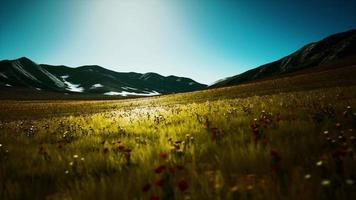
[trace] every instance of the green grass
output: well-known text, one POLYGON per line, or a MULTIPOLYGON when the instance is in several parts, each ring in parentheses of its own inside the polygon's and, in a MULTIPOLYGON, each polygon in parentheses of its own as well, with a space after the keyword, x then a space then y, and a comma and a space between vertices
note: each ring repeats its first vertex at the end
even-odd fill
POLYGON ((160 199, 352 199, 356 197, 355 183, 356 173, 355 140, 356 110, 356 86, 321 87, 313 85, 289 89, 274 86, 285 82, 272 82, 265 84, 258 84, 158 97, 127 100, 103 101, 3 101, 0 105, 1 110, 0 119, 0 199, 152 199, 156 197, 160 199))

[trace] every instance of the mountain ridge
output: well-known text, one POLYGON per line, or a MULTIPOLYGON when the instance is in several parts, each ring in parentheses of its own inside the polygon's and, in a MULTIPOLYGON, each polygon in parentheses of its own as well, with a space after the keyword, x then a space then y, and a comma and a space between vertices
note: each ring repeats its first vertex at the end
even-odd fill
POLYGON ((221 79, 215 83, 209 86, 209 88, 215 88, 236 85, 261 79, 274 77, 279 75, 288 74, 305 69, 322 65, 325 65, 337 60, 349 57, 356 55, 356 29, 352 29, 347 31, 330 35, 319 41, 310 43, 305 45, 296 51, 280 59, 257 67, 249 70, 237 75, 221 79))
POLYGON ((151 72, 146 73, 126 72, 118 72, 110 70, 98 65, 87 65, 76 67, 71 67, 63 65, 58 65, 38 64, 26 57, 22 57, 14 60, 4 60, 0 61, 0 86, 7 87, 22 87, 30 89, 67 93, 88 93, 109 95, 132 96, 146 96, 195 91, 193 90, 203 89, 207 86, 197 82, 189 78, 170 75, 166 76, 151 72))

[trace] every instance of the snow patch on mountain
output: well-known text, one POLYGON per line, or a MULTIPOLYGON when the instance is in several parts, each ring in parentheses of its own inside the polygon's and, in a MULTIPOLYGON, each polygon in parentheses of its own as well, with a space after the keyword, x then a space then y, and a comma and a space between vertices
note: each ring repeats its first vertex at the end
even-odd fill
POLYGON ((111 95, 127 96, 152 96, 159 95, 161 94, 155 91, 150 92, 146 93, 142 93, 128 92, 127 91, 117 92, 111 91, 109 92, 104 93, 104 95, 109 95, 113 96, 111 95))
POLYGON ((123 89, 128 90, 139 90, 137 88, 127 87, 129 86, 120 87, 123 89))
POLYGON ((68 74, 63 76, 60 77, 64 80, 63 81, 67 86, 67 90, 74 92, 83 92, 84 90, 84 88, 79 86, 81 85, 79 84, 75 84, 71 83, 65 79, 69 78, 68 74))
POLYGON ((104 87, 102 84, 98 83, 93 85, 92 85, 90 89, 94 89, 104 87))

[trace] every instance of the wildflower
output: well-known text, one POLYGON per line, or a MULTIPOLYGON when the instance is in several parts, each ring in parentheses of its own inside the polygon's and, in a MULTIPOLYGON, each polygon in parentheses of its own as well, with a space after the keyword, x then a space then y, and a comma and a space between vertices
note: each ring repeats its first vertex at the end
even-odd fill
POLYGON ((304 179, 310 179, 311 177, 311 175, 310 174, 306 174, 304 177, 304 179))
POLYGON ((321 182, 322 187, 323 186, 327 186, 330 185, 331 181, 327 179, 323 179, 321 182))
POLYGON ((340 123, 336 123, 335 127, 336 125, 336 128, 339 128, 337 129, 341 128, 341 124, 340 123))
POLYGON ((2 147, 2 144, 0 144, 0 147, 2 147))
POLYGON ((326 131, 324 131, 324 135, 327 135, 329 133, 326 129, 326 131))
POLYGON ((69 170, 67 170, 66 169, 65 174, 69 174, 69 170))
POLYGON ((168 156, 168 154, 164 152, 161 152, 160 155, 161 158, 166 159, 168 156))
POLYGON ((279 151, 273 150, 272 151, 271 149, 270 154, 274 162, 279 162, 283 159, 282 158, 278 152, 279 151))
POLYGON ((78 158, 78 155, 74 154, 76 155, 73 155, 73 159, 74 157, 75 159, 78 158))
POLYGON ((345 184, 352 185, 354 184, 354 180, 350 179, 347 179, 345 182, 347 183, 345 184))
POLYGON ((148 192, 150 190, 151 186, 151 185, 152 184, 148 183, 142 187, 142 191, 144 192, 148 192))
POLYGON ((239 187, 237 185, 235 186, 234 186, 230 188, 230 192, 235 193, 240 191, 239 187))
POLYGON ((169 173, 174 174, 175 172, 175 168, 173 167, 168 167, 168 169, 169 173))
POLYGON ((69 162, 69 165, 72 166, 73 166, 74 163, 73 162, 69 162))
POLYGON ((121 152, 122 151, 125 149, 125 146, 123 145, 119 145, 118 148, 121 152))
POLYGON ((247 188, 247 190, 252 190, 253 188, 253 186, 252 185, 248 185, 247 188))
POLYGON ((164 180, 160 179, 156 181, 155 182, 155 186, 160 187, 162 187, 164 184, 164 180))
POLYGON ((183 192, 187 190, 189 186, 187 181, 183 180, 182 180, 178 182, 178 188, 181 189, 179 190, 183 192))
POLYGON ((316 166, 322 166, 323 162, 322 161, 318 161, 316 164, 316 166))
POLYGON ((85 160, 82 156, 80 160, 83 161, 85 160))
POLYGON ((150 200, 160 200, 160 198, 158 196, 154 195, 153 194, 150 198, 150 200))
POLYGON ((165 170, 165 166, 163 165, 158 166, 155 170, 154 169, 155 173, 159 174, 163 172, 165 170))
POLYGON ((183 170, 184 168, 184 166, 182 165, 178 165, 176 166, 177 170, 183 170))
POLYGON ((103 150, 104 155, 105 154, 109 152, 109 150, 106 146, 103 150))

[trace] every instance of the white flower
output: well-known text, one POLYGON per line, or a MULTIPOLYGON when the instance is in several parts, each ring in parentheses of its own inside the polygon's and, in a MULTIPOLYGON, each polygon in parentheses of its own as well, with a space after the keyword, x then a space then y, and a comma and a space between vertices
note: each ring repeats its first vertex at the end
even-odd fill
POLYGON ((78 158, 78 155, 73 155, 73 158, 78 158))
POLYGON ((310 179, 311 177, 311 175, 309 174, 307 174, 303 177, 306 179, 310 179))
POLYGON ((70 162, 69 165, 72 166, 73 164, 73 162, 70 162))
POLYGON ((316 164, 316 166, 320 166, 324 163, 322 161, 318 161, 316 164))
POLYGON ((327 186, 330 185, 331 181, 330 183, 330 180, 326 179, 323 179, 321 182, 322 187, 323 186, 327 186))
POLYGON ((345 182, 347 183, 345 184, 352 185, 354 184, 354 181, 351 179, 347 179, 345 182))

